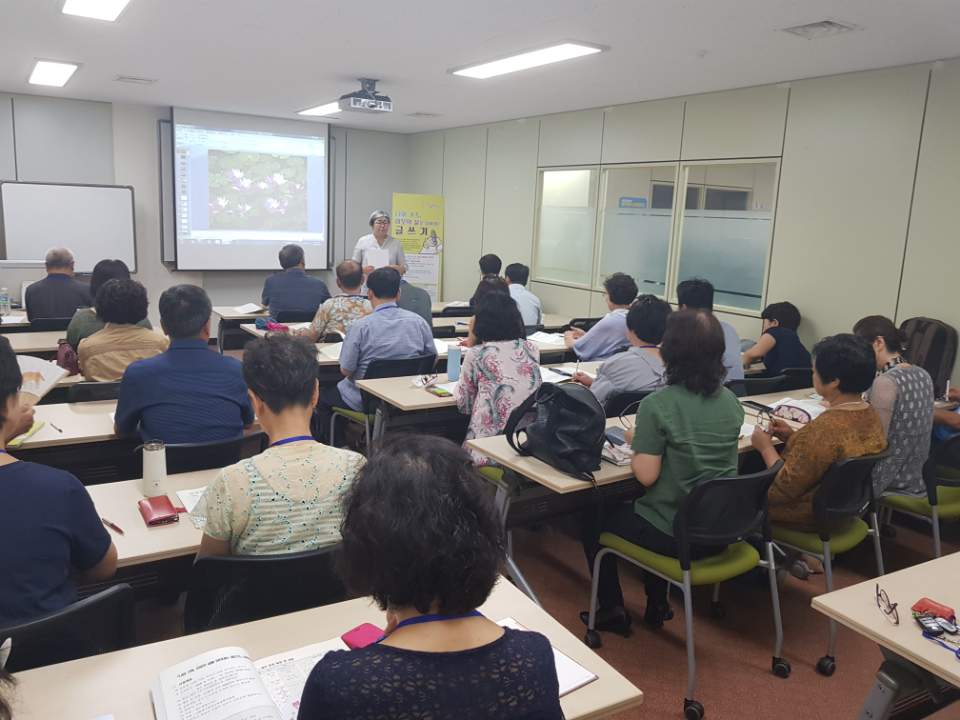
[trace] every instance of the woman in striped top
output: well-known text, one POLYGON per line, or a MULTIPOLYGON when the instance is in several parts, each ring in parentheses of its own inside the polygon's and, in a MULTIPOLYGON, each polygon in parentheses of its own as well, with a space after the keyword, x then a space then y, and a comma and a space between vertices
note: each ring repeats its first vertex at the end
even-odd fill
POLYGON ((365 461, 362 455, 317 443, 310 434, 310 419, 318 398, 315 350, 306 340, 278 334, 249 343, 244 353, 243 372, 259 422, 269 436, 270 446, 263 453, 223 469, 202 497, 193 513, 206 520, 199 553, 203 555, 241 554, 246 555, 272 554, 313 550, 340 542, 341 499, 365 461))

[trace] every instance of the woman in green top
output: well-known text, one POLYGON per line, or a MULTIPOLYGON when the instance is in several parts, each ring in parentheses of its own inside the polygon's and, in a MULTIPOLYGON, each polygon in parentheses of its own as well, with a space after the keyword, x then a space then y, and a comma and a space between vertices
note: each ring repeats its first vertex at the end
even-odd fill
MULTIPOLYGON (((80 341, 103 329, 106 323, 97 316, 94 308, 79 308, 75 313, 68 326, 66 337, 69 344, 76 350, 79 346, 80 341)), ((90 286, 91 297, 95 300, 99 290, 107 281, 115 279, 126 280, 130 279, 130 271, 122 260, 103 259, 95 265, 91 275, 90 286)), ((146 318, 136 324, 147 329, 152 329, 150 322, 146 318)))
MULTIPOLYGON (((683 310, 669 315, 660 350, 666 370, 667 387, 644 398, 638 409, 634 433, 627 433, 633 449, 632 471, 645 490, 644 496, 634 502, 607 509, 599 526, 584 527, 584 545, 590 569, 599 548, 599 533, 608 532, 658 553, 677 557, 678 547, 672 531, 675 514, 685 496, 703 480, 733 475, 737 470, 739 434, 744 413, 735 395, 723 385, 725 370, 723 359, 725 344, 722 327, 712 313, 696 310, 683 310)), ((597 629, 628 634, 632 619, 624 606, 615 557, 606 556, 600 568, 597 629)), ((648 572, 645 577, 647 600, 644 620, 649 626, 660 627, 668 610, 666 581, 648 572)), ((720 552, 722 548, 694 547, 692 554, 695 559, 720 552)), ((580 616, 586 622, 587 612, 580 616)))

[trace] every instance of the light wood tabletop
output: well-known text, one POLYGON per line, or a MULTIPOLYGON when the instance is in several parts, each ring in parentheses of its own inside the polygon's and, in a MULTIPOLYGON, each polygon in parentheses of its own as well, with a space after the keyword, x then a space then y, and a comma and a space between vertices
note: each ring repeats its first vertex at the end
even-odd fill
POLYGON ((116 409, 116 400, 76 403, 66 403, 39 405, 35 406, 35 419, 44 421, 43 427, 21 445, 11 450, 15 454, 19 450, 106 441, 118 438, 114 431, 114 421, 112 416, 116 409))
MULTIPOLYGON (((449 316, 444 316, 440 317, 433 317, 432 322, 433 329, 453 327, 458 334, 466 335, 468 331, 468 326, 469 318, 449 316)), ((545 332, 555 332, 570 322, 571 318, 570 316, 555 314, 544 314, 542 317, 542 324, 545 332)))
POLYGON ((40 353, 48 353, 57 352, 59 340, 66 338, 66 330, 60 331, 21 332, 4 335, 9 341, 14 352, 19 354, 40 353))
MULTIPOLYGON (((421 376, 406 376, 402 377, 357 380, 358 387, 403 412, 409 412, 440 409, 448 407, 454 407, 456 403, 453 397, 440 397, 431 393, 426 389, 413 383, 421 376)), ((542 366, 551 369, 562 369, 573 373, 576 367, 576 363, 562 363, 542 366)), ((595 373, 601 362, 582 362, 579 366, 583 372, 595 373)), ((447 373, 439 373, 436 382, 442 384, 450 382, 447 373)))
POLYGON ((235 306, 213 306, 212 311, 214 313, 224 320, 231 321, 249 320, 261 317, 265 317, 268 313, 266 309, 251 313, 238 313, 235 306))
MULTIPOLYGON (((179 522, 148 528, 139 512, 138 503, 144 497, 139 490, 139 479, 88 486, 87 490, 95 505, 98 514, 114 523, 124 531, 122 535, 108 528, 118 552, 118 567, 132 566, 196 553, 200 543, 202 533, 186 514, 181 514, 179 522)), ((166 484, 167 495, 176 507, 182 504, 176 496, 176 491, 193 489, 206 486, 216 478, 219 468, 167 476, 166 484)))
MULTIPOLYGON (((582 491, 592 488, 591 482, 576 479, 531 456, 522 456, 512 449, 505 435, 499 435, 490 437, 467 440, 467 445, 472 449, 520 475, 560 494, 582 491)), ((630 478, 633 474, 629 465, 621 466, 615 465, 605 460, 601 460, 600 469, 593 474, 597 485, 611 484, 630 478)), ((807 397, 810 393, 810 389, 761 395, 741 399, 768 404, 789 396, 799 399, 807 397)), ((751 438, 742 436, 739 441, 739 452, 743 453, 752 450, 751 438)), ((749 408, 744 408, 745 414, 744 421, 748 423, 755 422, 756 416, 749 408)), ((624 427, 618 418, 608 418, 607 428, 624 427)), ((623 419, 627 427, 633 427, 633 417, 623 419)))
POLYGON ((442 302, 433 302, 431 305, 431 311, 433 315, 440 315, 445 309, 453 304, 457 305, 459 309, 468 309, 468 301, 444 301, 442 302))
POLYGON ((960 607, 960 552, 949 555, 813 598, 811 603, 813 608, 955 686, 960 687, 960 662, 950 651, 923 637, 920 626, 912 619, 910 607, 924 596, 955 609, 960 607), (878 584, 887 594, 891 602, 898 604, 899 625, 895 625, 877 608, 876 589, 878 584))
MULTIPOLYGON (((153 717, 149 690, 161 671, 200 653, 221 647, 240 646, 256 659, 336 637, 366 621, 383 627, 385 617, 368 599, 358 599, 226 628, 206 632, 19 673, 17 686, 13 692, 14 716, 20 720, 88 720, 105 714, 117 720, 143 720, 153 717)), ((596 675, 597 679, 560 699, 567 720, 585 720, 603 717, 640 705, 643 693, 543 610, 505 580, 501 578, 488 600, 480 609, 487 617, 496 620, 512 617, 525 627, 544 634, 556 648, 596 675)))
POLYGON ((0 319, 0 332, 6 329, 17 328, 22 328, 29 327, 30 323, 24 314, 20 313, 19 314, 15 314, 18 319, 13 320, 9 319, 14 316, 7 316, 0 319), (24 319, 19 319, 21 317, 24 319))

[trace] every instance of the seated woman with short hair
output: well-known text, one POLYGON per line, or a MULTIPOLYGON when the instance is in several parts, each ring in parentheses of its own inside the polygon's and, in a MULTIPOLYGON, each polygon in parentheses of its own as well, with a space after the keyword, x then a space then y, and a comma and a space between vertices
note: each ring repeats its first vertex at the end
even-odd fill
POLYGON ((4 449, 9 440, 30 428, 34 412, 20 405, 19 394, 22 379, 16 356, 6 337, 0 336, 0 545, 4 550, 0 554, 0 627, 15 624, 60 610, 77 600, 76 583, 100 582, 112 577, 116 569, 117 551, 86 489, 76 477, 65 471, 30 462, 19 461, 4 449))
POLYGON ((924 368, 907 362, 902 356, 906 343, 906 337, 889 318, 881 316, 867 316, 856 323, 852 331, 872 346, 877 374, 868 390, 866 398, 879 415, 890 450, 889 456, 877 463, 872 473, 875 491, 878 496, 885 492, 916 495, 926 497, 926 489, 922 469, 929 455, 935 410, 934 388, 932 378, 924 368))
MULTIPOLYGON (((514 299, 507 292, 488 292, 478 300, 475 315, 470 318, 468 339, 464 342, 469 348, 465 354, 460 376, 454 393, 460 413, 471 415, 466 440, 497 435, 502 433, 513 410, 538 389, 541 384, 539 365, 539 350, 535 344, 526 339, 523 321, 514 299)), ((488 463, 489 459, 470 451, 477 465, 488 463)))
POLYGON ((169 341, 165 336, 139 325, 147 316, 148 300, 146 290, 141 283, 131 280, 114 279, 107 282, 100 288, 95 299, 97 315, 105 324, 103 329, 80 341, 78 351, 79 365, 85 379, 91 381, 120 381, 128 365, 135 361, 153 357, 165 351, 169 345, 169 341))
POLYGON ((742 361, 745 369, 755 362, 764 361, 765 369, 761 376, 766 377, 775 377, 782 374, 785 368, 811 368, 810 354, 804 346, 797 333, 801 320, 801 315, 796 306, 789 302, 779 302, 767 305, 761 313, 762 325, 762 333, 756 344, 742 353, 742 361))
POLYGON ((376 450, 348 493, 342 530, 342 551, 338 562, 340 574, 351 591, 372 598, 386 614, 385 638, 362 649, 329 652, 316 664, 305 685, 298 720, 372 720, 380 718, 430 718, 434 720, 552 720, 562 718, 557 677, 550 641, 538 633, 505 629, 477 611, 493 590, 504 558, 504 534, 488 488, 464 451, 446 439, 417 435, 397 435, 386 439, 376 450))
MULTIPOLYGON (((76 311, 67 329, 66 339, 73 348, 77 349, 81 340, 103 329, 105 324, 103 320, 98 317, 94 308, 84 307, 76 311)), ((95 299, 100 288, 108 281, 114 279, 130 280, 130 272, 127 266, 122 260, 114 259, 105 259, 98 262, 93 269, 90 281, 90 296, 95 299)), ((137 325, 148 329, 153 329, 150 322, 145 316, 137 325)))
POLYGON ((575 381, 588 387, 601 404, 605 404, 609 398, 620 393, 656 390, 665 384, 665 371, 659 348, 671 309, 669 303, 652 295, 647 294, 637 297, 627 315, 627 339, 630 345, 629 349, 606 360, 599 368, 595 379, 579 371, 572 377, 575 381))
POLYGON ((311 437, 310 422, 319 394, 315 347, 306 340, 283 334, 272 334, 247 344, 243 358, 243 374, 258 421, 268 436, 271 444, 264 452, 223 469, 205 492, 194 512, 206 520, 199 555, 256 555, 314 550, 340 542, 341 500, 366 460, 360 454, 319 444, 311 437))
POLYGON ((874 376, 874 362, 872 350, 865 341, 851 334, 840 334, 822 339, 813 349, 813 386, 829 405, 827 410, 797 431, 780 418, 772 418, 768 430, 756 424, 751 443, 760 453, 767 467, 773 467, 781 458, 771 439, 776 437, 786 442, 782 457, 784 463, 768 492, 769 515, 772 522, 804 531, 816 530, 813 512, 813 498, 827 469, 838 460, 879 453, 887 447, 884 431, 876 411, 860 397, 869 387, 874 376))
MULTIPOLYGON (((597 527, 595 510, 584 514, 583 541, 590 572, 599 549, 600 533, 609 531, 629 542, 675 558, 680 550, 674 535, 674 519, 684 497, 703 481, 737 474, 739 434, 744 412, 735 395, 722 385, 726 370, 723 361, 725 342, 722 326, 709 310, 682 310, 669 314, 660 350, 666 369, 667 387, 648 396, 639 404, 634 433, 627 433, 633 449, 632 471, 646 493, 632 503, 611 507, 597 527)), ((632 620, 624 605, 615 556, 607 555, 601 565, 598 586, 597 630, 628 633, 632 620)), ((653 627, 660 627, 667 612, 667 581, 651 573, 645 573, 646 605, 644 622, 653 627)), ((724 548, 692 547, 694 559, 722 552, 724 548)), ((580 615, 586 624, 588 612, 580 615)))

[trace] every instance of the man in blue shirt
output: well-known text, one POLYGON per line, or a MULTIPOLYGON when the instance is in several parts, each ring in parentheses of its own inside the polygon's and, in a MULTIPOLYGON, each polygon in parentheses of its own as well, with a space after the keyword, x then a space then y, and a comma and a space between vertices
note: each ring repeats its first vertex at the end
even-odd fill
POLYGON ((638 289, 634 279, 625 273, 616 272, 606 278, 604 282, 605 297, 610 311, 588 331, 577 329, 568 330, 564 337, 566 346, 574 351, 578 358, 583 361, 601 360, 611 356, 620 350, 628 347, 626 316, 630 307, 637 295, 638 289))
POLYGON ((138 429, 143 440, 160 440, 168 444, 206 442, 236 438, 254 421, 254 414, 242 373, 240 362, 211 350, 209 346, 211 303, 203 288, 191 285, 177 285, 166 290, 160 297, 159 308, 163 330, 171 339, 169 349, 164 353, 129 365, 122 378, 115 420, 118 434, 132 434, 138 429))
MULTIPOLYGON (((692 278, 680 282, 677 287, 677 295, 679 310, 689 309, 713 312, 714 290, 713 284, 702 278, 692 278)), ((723 382, 744 379, 744 371, 741 358, 740 341, 737 331, 728 323, 718 319, 724 334, 725 344, 725 351, 723 357, 723 362, 727 372, 723 382)))
POLYGON ((358 411, 362 409, 361 394, 354 381, 363 378, 371 361, 383 359, 401 359, 437 354, 430 325, 419 315, 398 307, 397 302, 400 291, 401 276, 394 268, 386 267, 374 270, 367 278, 367 294, 373 308, 372 313, 354 322, 349 328, 341 350, 339 362, 343 378, 336 386, 323 389, 317 406, 319 433, 325 436, 329 433, 329 425, 333 407, 347 408, 358 411))
POLYGON ((510 295, 515 301, 520 312, 525 326, 529 328, 542 324, 542 308, 540 299, 526 288, 529 276, 529 267, 520 263, 512 263, 505 268, 505 276, 510 295))
POLYGON ((276 318, 278 313, 287 312, 294 312, 305 316, 305 322, 311 320, 320 305, 331 297, 326 285, 321 279, 307 275, 305 271, 305 260, 303 248, 297 244, 287 244, 279 251, 279 261, 283 271, 266 278, 262 294, 262 304, 269 308, 270 315, 276 318))

